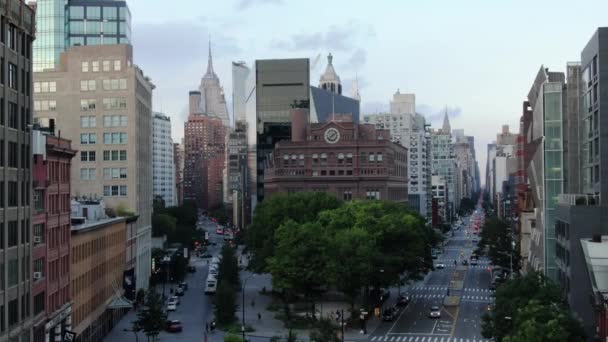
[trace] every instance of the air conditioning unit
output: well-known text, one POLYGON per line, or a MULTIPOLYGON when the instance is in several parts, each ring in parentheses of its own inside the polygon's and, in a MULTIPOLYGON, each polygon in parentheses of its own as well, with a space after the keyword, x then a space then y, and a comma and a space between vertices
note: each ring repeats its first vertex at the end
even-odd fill
POLYGON ((33 274, 33 278, 36 279, 41 279, 42 277, 42 272, 34 272, 33 274))
POLYGON ((39 236, 34 236, 33 238, 33 242, 38 244, 41 243, 42 243, 42 238, 39 236))

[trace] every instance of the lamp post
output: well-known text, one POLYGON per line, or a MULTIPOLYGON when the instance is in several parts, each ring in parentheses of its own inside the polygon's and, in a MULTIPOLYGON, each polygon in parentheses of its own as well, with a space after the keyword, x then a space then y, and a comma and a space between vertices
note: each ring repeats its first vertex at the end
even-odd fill
POLYGON ((245 342, 245 290, 246 282, 251 278, 255 276, 255 274, 251 273, 247 278, 243 280, 241 289, 242 293, 242 328, 241 326, 242 336, 243 342, 245 342))

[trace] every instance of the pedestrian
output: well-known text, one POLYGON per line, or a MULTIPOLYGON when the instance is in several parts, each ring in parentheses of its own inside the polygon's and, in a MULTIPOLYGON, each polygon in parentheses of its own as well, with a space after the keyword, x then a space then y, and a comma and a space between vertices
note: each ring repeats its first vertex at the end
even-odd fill
POLYGON ((254 307, 255 306, 255 302, 253 298, 251 301, 251 306, 254 307))
POLYGON ((209 331, 209 324, 210 323, 206 322, 206 327, 205 325, 206 329, 207 334, 209 331))
POLYGON ((258 318, 258 320, 261 320, 261 313, 258 312, 257 314, 258 318))

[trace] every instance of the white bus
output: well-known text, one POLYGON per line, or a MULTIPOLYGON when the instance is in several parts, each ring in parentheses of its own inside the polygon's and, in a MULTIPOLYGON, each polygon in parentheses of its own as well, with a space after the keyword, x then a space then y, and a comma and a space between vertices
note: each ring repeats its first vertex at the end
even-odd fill
POLYGON ((206 282, 205 291, 204 293, 208 295, 214 294, 216 291, 217 283, 217 279, 214 277, 210 277, 212 276, 208 277, 206 282))

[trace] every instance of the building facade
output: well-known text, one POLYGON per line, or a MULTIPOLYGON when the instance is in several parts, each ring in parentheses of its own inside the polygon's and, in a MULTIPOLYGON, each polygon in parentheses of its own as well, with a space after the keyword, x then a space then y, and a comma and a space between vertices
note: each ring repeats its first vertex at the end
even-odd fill
POLYGON ((456 164, 454 150, 454 145, 452 142, 451 130, 448 117, 446 112, 442 129, 438 130, 433 130, 431 135, 432 141, 431 154, 432 152, 432 175, 440 176, 446 184, 448 194, 445 209, 445 216, 443 216, 444 222, 448 223, 451 222, 457 208, 459 199, 456 198, 457 177, 456 170, 456 164))
POLYGON ((293 109, 292 131, 293 135, 291 141, 282 141, 277 143, 270 166, 265 171, 265 192, 267 196, 280 192, 318 191, 332 193, 340 200, 365 199, 381 199, 407 203, 407 149, 390 141, 390 131, 377 129, 372 125, 358 125, 350 121, 334 121, 326 123, 307 124, 309 112, 307 109, 293 109))
POLYGON ((173 143, 173 151, 175 171, 175 181, 176 205, 182 205, 183 201, 183 190, 184 168, 184 159, 185 155, 183 143, 173 143))
POLYGON ((38 30, 38 37, 34 44, 34 60, 33 71, 37 72, 56 67, 60 61, 60 56, 68 47, 75 46, 110 44, 131 44, 131 15, 126 1, 104 0, 37 0, 36 5, 36 19, 38 30))
POLYGON ((244 228, 250 221, 250 203, 245 199, 249 199, 247 181, 248 177, 247 154, 247 124, 243 121, 236 121, 234 128, 228 133, 226 148, 226 160, 225 203, 232 207, 233 215, 233 225, 240 228, 244 228))
POLYGON ((407 148, 408 154, 408 185, 409 205, 416 210, 429 221, 431 220, 431 178, 430 151, 427 145, 430 141, 430 136, 426 129, 426 122, 422 115, 415 113, 415 94, 401 94, 398 90, 390 104, 391 113, 364 115, 363 122, 375 125, 379 129, 386 129, 390 130, 391 141, 407 148))
POLYGON ((33 233, 33 274, 32 296, 34 321, 34 342, 54 341, 62 336, 63 329, 71 330, 72 310, 70 284, 70 227, 71 223, 70 206, 70 163, 77 152, 71 148, 71 141, 55 136, 45 130, 33 130, 33 143, 32 147, 33 161, 33 215, 32 219, 33 233))
POLYGON ((447 183, 443 177, 438 175, 432 175, 432 191, 433 201, 436 205, 435 206, 435 213, 432 213, 437 217, 436 221, 435 226, 441 223, 446 223, 448 212, 448 207, 449 193, 447 183))
POLYGON ((22 1, 14 0, 1 2, 1 27, 0 48, 2 52, 0 82, 0 147, 0 169, 2 176, 0 183, 0 205, 2 232, 0 261, 2 274, 0 281, 0 341, 14 340, 31 341, 33 320, 32 309, 32 249, 31 228, 32 210, 31 206, 32 172, 31 144, 32 134, 29 126, 32 120, 32 69, 32 44, 36 30, 34 11, 22 1))
POLYGON ((225 161, 226 125, 218 118, 200 114, 191 114, 184 124, 184 163, 183 184, 184 200, 193 200, 200 209, 211 210, 223 203, 223 173, 225 161))
POLYGON ((169 117, 161 113, 154 113, 153 122, 152 140, 153 180, 153 195, 162 198, 167 207, 176 205, 175 180, 174 148, 171 136, 171 122, 169 117))
POLYGON ((190 106, 189 115, 198 115, 202 114, 219 119, 226 128, 231 126, 223 88, 218 77, 213 68, 213 63, 211 49, 211 44, 209 41, 209 49, 207 69, 206 73, 202 78, 198 90, 190 92, 190 106))
POLYGON ((36 97, 34 104, 34 115, 39 122, 54 125, 61 136, 71 139, 74 148, 79 150, 79 156, 73 160, 71 169, 72 197, 95 199, 103 198, 109 208, 131 211, 139 215, 137 235, 137 288, 147 288, 151 266, 151 218, 153 191, 152 172, 152 92, 154 86, 138 67, 133 65, 131 45, 115 45, 75 46, 61 55, 61 62, 57 68, 34 74, 34 90, 36 97))
POLYGON ((71 230, 71 287, 73 303, 73 330, 77 335, 76 341, 81 342, 101 341, 114 325, 129 309, 115 304, 121 300, 126 253, 127 218, 123 217, 103 218, 77 221, 73 224, 71 230))

